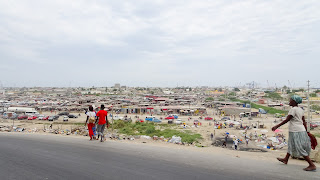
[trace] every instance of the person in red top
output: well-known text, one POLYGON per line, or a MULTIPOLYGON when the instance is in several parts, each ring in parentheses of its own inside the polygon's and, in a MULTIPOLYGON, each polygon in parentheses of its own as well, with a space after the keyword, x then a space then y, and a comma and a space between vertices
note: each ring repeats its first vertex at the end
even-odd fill
POLYGON ((107 115, 108 115, 107 111, 103 110, 105 109, 105 106, 103 105, 101 105, 100 112, 99 110, 97 114, 96 113, 98 123, 97 127, 98 137, 98 139, 100 135, 101 137, 101 142, 105 141, 104 140, 104 130, 106 125, 106 123, 108 127, 109 123, 107 119, 107 115))

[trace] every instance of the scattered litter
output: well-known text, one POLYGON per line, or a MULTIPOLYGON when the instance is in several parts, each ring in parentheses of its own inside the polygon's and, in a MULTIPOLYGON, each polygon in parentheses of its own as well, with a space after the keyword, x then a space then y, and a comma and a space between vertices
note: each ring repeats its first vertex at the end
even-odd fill
POLYGON ((181 137, 177 136, 172 136, 172 138, 167 142, 172 143, 178 144, 181 143, 181 137))
POLYGON ((152 138, 149 136, 143 135, 139 136, 143 139, 147 139, 150 140, 152 138))

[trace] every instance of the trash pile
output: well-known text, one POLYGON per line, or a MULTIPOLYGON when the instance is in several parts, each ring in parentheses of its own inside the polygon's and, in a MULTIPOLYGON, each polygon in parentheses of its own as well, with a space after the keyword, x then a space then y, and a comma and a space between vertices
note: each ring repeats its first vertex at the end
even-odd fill
POLYGON ((0 126, 0 131, 3 132, 11 132, 12 128, 11 126, 0 126))
POLYGON ((183 144, 182 142, 182 138, 178 136, 173 136, 170 138, 165 138, 164 136, 158 137, 159 136, 154 136, 150 137, 152 136, 142 135, 138 135, 134 136, 128 136, 120 137, 119 140, 133 140, 137 139, 146 140, 150 140, 166 142, 176 144, 183 144))
POLYGON ((15 127, 9 126, 1 126, 0 124, 0 132, 25 132, 32 133, 39 132, 39 129, 35 128, 29 128, 17 127, 13 126, 15 127))
POLYGON ((278 134, 282 132, 282 130, 276 129, 278 130, 274 136, 270 137, 269 137, 265 134, 269 131, 265 130, 261 130, 261 134, 258 135, 256 131, 255 132, 253 136, 251 132, 250 134, 250 139, 254 139, 255 143, 257 143, 257 146, 263 148, 272 150, 276 150, 284 148, 287 144, 285 137, 283 134, 278 134))
POLYGON ((88 130, 87 130, 83 127, 76 127, 78 128, 73 128, 71 132, 71 134, 78 135, 82 135, 87 136, 88 134, 88 130))
MULTIPOLYGON (((66 129, 62 129, 42 128, 44 129, 30 128, 17 127, 7 126, 1 126, 0 124, 0 132, 19 132, 34 133, 42 131, 46 133, 58 134, 65 135, 75 135, 88 136, 88 130, 84 127, 80 127, 72 128, 72 130, 66 129)), ((173 136, 170 138, 166 138, 163 136, 160 137, 156 136, 152 136, 152 137, 145 135, 119 135, 116 133, 114 134, 107 132, 106 137, 107 137, 114 140, 128 140, 133 141, 137 139, 146 140, 150 140, 166 142, 176 144, 184 144, 181 137, 177 136, 173 136)))
POLYGON ((180 144, 182 143, 182 141, 181 137, 177 136, 172 136, 172 138, 168 141, 169 143, 180 144))

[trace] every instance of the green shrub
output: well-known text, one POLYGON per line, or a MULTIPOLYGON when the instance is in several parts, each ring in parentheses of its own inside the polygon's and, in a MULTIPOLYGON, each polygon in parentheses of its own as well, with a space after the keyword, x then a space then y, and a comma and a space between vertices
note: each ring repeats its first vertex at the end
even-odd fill
POLYGON ((146 134, 148 135, 154 133, 156 131, 154 125, 153 127, 149 126, 151 127, 147 127, 145 131, 146 134))
POLYGON ((156 130, 155 125, 154 123, 142 123, 138 122, 134 123, 130 123, 124 122, 120 120, 116 120, 118 121, 114 121, 114 128, 119 130, 120 133, 130 135, 141 135, 156 136, 160 137, 163 136, 166 138, 170 138, 173 136, 179 136, 182 138, 182 142, 189 143, 198 142, 198 140, 202 139, 201 135, 199 134, 194 134, 189 130, 181 131, 173 129, 169 129, 175 125, 162 124, 158 124, 156 125, 165 128, 164 130, 156 130))
MULTIPOLYGON (((267 113, 274 114, 278 113, 282 114, 286 114, 289 112, 282 110, 276 109, 271 107, 259 105, 251 102, 251 107, 257 109, 261 108, 267 111, 267 113)), ((236 99, 232 99, 232 101, 238 101, 245 104, 249 104, 250 102, 251 101, 247 101, 236 99)))

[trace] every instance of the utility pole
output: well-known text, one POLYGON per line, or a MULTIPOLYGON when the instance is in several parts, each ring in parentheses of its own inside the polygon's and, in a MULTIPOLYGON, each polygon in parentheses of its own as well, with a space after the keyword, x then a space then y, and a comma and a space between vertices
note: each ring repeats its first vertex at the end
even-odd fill
POLYGON ((112 105, 111 109, 112 107, 112 125, 111 123, 112 129, 112 136, 113 134, 113 130, 114 132, 113 126, 114 120, 113 107, 112 105))
POLYGON ((308 103, 308 111, 307 126, 307 131, 310 132, 310 97, 309 93, 310 85, 310 81, 309 80, 307 81, 308 85, 307 83, 308 89, 307 93, 308 103))
POLYGON ((251 108, 252 104, 252 94, 254 87, 254 80, 251 85, 252 86, 251 89, 252 87, 250 94, 250 113, 248 119, 251 120, 252 120, 252 106, 251 108))

